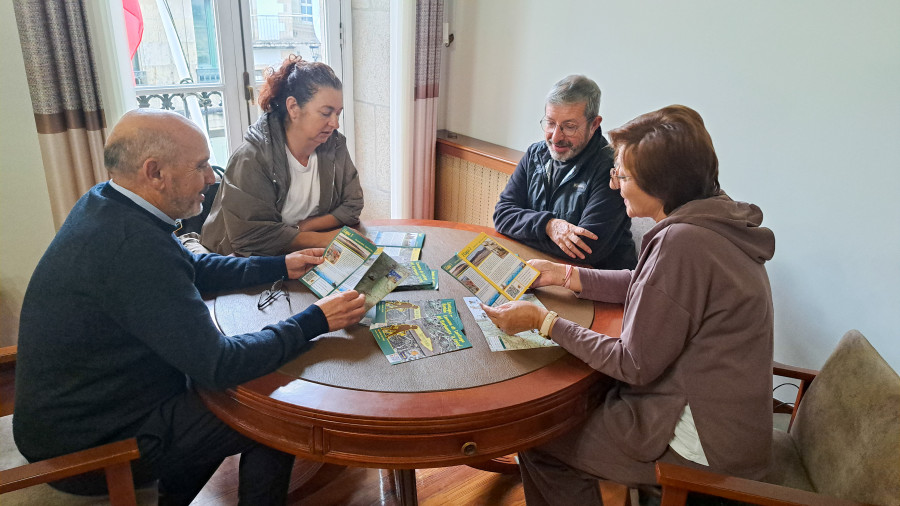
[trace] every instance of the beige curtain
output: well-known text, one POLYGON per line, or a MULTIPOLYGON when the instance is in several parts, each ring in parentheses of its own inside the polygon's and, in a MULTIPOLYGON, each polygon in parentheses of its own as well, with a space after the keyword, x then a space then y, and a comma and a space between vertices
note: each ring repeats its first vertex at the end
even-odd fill
POLYGON ((416 219, 434 219, 435 180, 435 159, 437 116, 442 36, 443 8, 443 0, 417 0, 416 33, 415 86, 413 137, 412 196, 411 216, 416 219))
POLYGON ((14 7, 49 193, 54 222, 58 229, 79 197, 97 183, 109 179, 103 164, 103 147, 105 140, 105 122, 83 0, 15 0, 14 7))

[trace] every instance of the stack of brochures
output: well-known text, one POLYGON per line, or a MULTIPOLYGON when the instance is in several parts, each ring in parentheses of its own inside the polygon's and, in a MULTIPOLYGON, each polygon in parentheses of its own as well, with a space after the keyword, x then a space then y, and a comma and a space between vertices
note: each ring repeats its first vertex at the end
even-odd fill
POLYGON ((370 328, 373 336, 391 365, 472 347, 463 331, 463 326, 458 314, 455 302, 452 298, 426 301, 380 301, 376 306, 375 320, 370 328))
POLYGON ((372 235, 371 242, 377 246, 382 248, 384 252, 399 263, 404 264, 419 260, 425 237, 425 233, 412 232, 376 231, 372 235))
POLYGON ((399 285, 409 274, 408 270, 388 255, 378 251, 377 247, 357 232, 347 227, 343 227, 325 250, 323 263, 318 265, 301 278, 301 282, 307 286, 320 298, 334 293, 355 290, 366 296, 365 306, 367 310, 371 308, 399 285))
POLYGON ((519 299, 538 276, 539 272, 499 243, 482 232, 463 249, 442 265, 443 269, 460 282, 484 304, 494 306, 519 299))

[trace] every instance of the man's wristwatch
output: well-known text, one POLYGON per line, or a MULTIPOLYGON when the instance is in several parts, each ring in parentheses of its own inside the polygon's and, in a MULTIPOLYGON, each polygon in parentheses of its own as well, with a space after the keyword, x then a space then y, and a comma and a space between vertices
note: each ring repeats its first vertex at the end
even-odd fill
POLYGON ((550 310, 544 319, 539 330, 540 335, 546 339, 550 339, 550 331, 554 323, 558 317, 558 314, 554 311, 550 310))

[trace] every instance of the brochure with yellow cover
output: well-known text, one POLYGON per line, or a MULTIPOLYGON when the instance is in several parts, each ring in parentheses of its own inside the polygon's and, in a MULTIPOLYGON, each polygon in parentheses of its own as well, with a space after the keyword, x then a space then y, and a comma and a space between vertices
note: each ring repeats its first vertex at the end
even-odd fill
POLYGON ((538 276, 539 272, 485 233, 481 233, 478 237, 442 265, 443 269, 460 282, 484 303, 492 306, 519 299, 538 276))

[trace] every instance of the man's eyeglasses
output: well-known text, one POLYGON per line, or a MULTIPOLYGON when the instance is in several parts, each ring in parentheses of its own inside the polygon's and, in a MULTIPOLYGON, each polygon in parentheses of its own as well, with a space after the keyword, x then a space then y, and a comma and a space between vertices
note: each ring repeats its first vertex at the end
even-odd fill
POLYGON ((564 136, 569 137, 575 135, 582 125, 571 122, 567 122, 559 124, 545 117, 540 122, 541 127, 546 134, 551 134, 558 129, 562 132, 564 136))
POLYGON ((610 187, 613 189, 621 189, 621 183, 625 182, 633 178, 632 176, 619 175, 617 166, 610 169, 610 187))
POLYGON ((262 292, 259 298, 257 306, 260 311, 272 304, 277 299, 282 296, 284 296, 288 303, 289 309, 292 312, 289 292, 284 291, 282 288, 283 282, 283 277, 273 283, 273 285, 268 289, 262 292))

